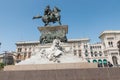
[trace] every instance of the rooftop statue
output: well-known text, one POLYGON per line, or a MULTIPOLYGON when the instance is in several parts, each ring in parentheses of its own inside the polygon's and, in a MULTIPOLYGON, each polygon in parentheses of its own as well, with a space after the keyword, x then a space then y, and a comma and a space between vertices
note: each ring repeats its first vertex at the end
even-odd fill
POLYGON ((61 11, 59 8, 55 7, 54 6, 53 10, 51 10, 49 5, 45 7, 47 8, 44 9, 44 16, 34 16, 33 19, 37 19, 42 18, 42 21, 46 24, 43 26, 48 26, 50 22, 56 23, 56 22, 60 23, 58 24, 61 25, 61 20, 60 22, 61 15, 59 14, 61 11))

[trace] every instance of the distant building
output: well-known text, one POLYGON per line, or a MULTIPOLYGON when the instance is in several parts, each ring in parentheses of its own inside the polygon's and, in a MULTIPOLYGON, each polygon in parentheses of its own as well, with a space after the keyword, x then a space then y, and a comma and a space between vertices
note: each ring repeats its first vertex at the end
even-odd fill
MULTIPOLYGON (((17 49, 16 48, 17 54, 16 60, 19 62, 20 61, 31 57, 31 55, 34 55, 38 52, 43 48, 50 48, 50 44, 44 45, 40 44, 39 41, 33 41, 35 42, 31 41, 26 41, 28 42, 18 42, 16 43, 17 49)), ((61 45, 65 50, 66 51, 73 53, 74 53, 75 56, 81 57, 85 56, 81 53, 86 51, 83 49, 85 45, 88 45, 90 40, 87 38, 84 39, 74 39, 68 40, 68 42, 64 44, 61 44, 61 45)))
POLYGON ((108 59, 107 61, 107 56, 104 55, 104 50, 103 52, 104 48, 101 42, 98 43, 92 44, 90 44, 90 54, 91 54, 89 58, 90 58, 90 62, 97 63, 98 63, 98 66, 101 67, 107 67, 107 63, 108 59))
POLYGON ((102 44, 104 48, 103 47, 104 54, 107 58, 107 60, 111 62, 114 66, 116 66, 120 65, 120 45, 119 47, 120 43, 120 31, 105 31, 101 33, 99 37, 101 40, 102 44))
MULTIPOLYGON (((112 65, 116 66, 120 65, 120 31, 105 31, 101 33, 99 37, 101 40, 101 42, 93 44, 90 44, 90 40, 89 38, 77 39, 68 39, 68 42, 64 44, 61 44, 61 45, 65 50, 66 51, 73 53, 74 55, 79 57, 83 59, 82 60, 86 59, 89 63, 98 63, 98 66, 101 67, 107 67, 109 63, 110 64, 114 64, 112 65)), ((16 53, 16 61, 19 62, 22 60, 29 58, 33 55, 34 55, 38 52, 43 48, 49 48, 50 46, 50 44, 44 45, 40 44, 39 41, 26 41, 24 42, 17 42, 16 45, 17 46, 16 51, 17 55, 16 53)))
POLYGON ((1 54, 0 55, 0 63, 4 63, 6 65, 14 65, 16 62, 15 58, 16 60, 16 52, 5 52, 1 54))
POLYGON ((3 56, 5 55, 1 54, 0 55, 0 63, 3 63, 3 56))

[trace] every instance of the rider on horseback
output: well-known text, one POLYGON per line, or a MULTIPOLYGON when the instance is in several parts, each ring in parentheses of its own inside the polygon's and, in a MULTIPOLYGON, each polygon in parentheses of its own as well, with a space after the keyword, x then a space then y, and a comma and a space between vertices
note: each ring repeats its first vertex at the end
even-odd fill
POLYGON ((44 16, 48 17, 46 18, 49 19, 52 12, 49 5, 47 6, 46 7, 44 12, 44 16))
POLYGON ((49 5, 47 6, 46 7, 44 11, 44 16, 34 16, 33 19, 43 18, 42 19, 42 20, 45 24, 45 26, 49 25, 50 22, 54 22, 52 23, 58 22, 60 26, 61 24, 60 19, 61 17, 59 13, 61 10, 56 7, 55 6, 53 10, 51 10, 49 5))

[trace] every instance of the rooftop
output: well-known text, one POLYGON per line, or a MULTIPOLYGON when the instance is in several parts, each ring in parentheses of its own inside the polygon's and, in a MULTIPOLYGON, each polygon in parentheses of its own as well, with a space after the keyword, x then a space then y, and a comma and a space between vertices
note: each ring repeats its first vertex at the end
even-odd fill
POLYGON ((99 38, 105 34, 117 33, 120 33, 120 30, 106 30, 108 31, 104 31, 100 34, 99 38))
MULTIPOLYGON (((37 43, 38 45, 39 41, 20 41, 16 43, 16 45, 19 44, 33 44, 37 43)), ((88 38, 82 38, 80 39, 68 39, 68 42, 77 41, 90 41, 90 39, 88 38)))

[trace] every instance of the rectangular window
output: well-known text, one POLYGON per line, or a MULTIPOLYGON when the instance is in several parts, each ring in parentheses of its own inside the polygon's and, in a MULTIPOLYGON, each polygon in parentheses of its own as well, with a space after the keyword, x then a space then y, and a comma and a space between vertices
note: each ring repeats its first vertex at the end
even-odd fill
POLYGON ((114 40, 114 37, 108 37, 107 40, 114 40))
POLYGON ((81 50, 78 50, 79 57, 81 57, 81 50))
POLYGON ((113 42, 111 41, 109 42, 108 43, 109 47, 113 47, 113 42))
POLYGON ((22 48, 18 48, 18 52, 22 52, 22 48))
POLYGON ((75 49, 74 51, 74 55, 78 54, 77 53, 75 49))
POLYGON ((91 52, 91 57, 93 57, 93 52, 91 52))

